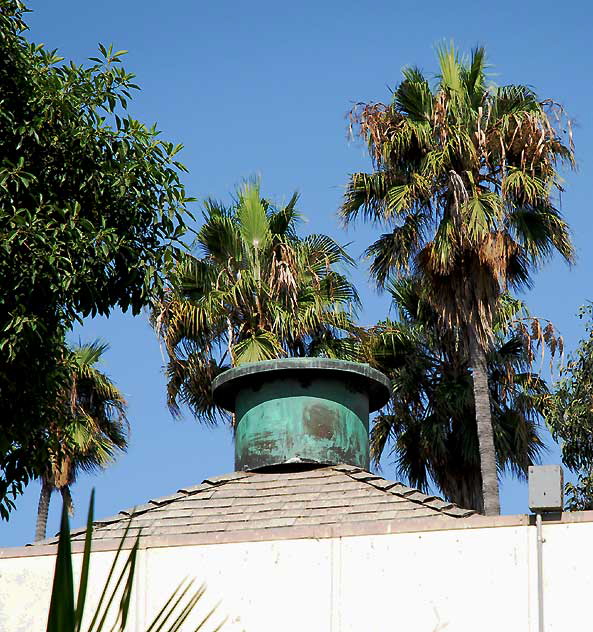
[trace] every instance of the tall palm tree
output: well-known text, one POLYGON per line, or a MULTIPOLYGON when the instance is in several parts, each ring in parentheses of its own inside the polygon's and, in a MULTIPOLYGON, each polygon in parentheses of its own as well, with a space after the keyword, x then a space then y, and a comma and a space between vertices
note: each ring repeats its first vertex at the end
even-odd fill
POLYGON ((68 383, 62 388, 59 405, 67 422, 48 429, 51 447, 47 457, 47 468, 41 479, 41 488, 34 541, 45 539, 51 493, 59 491, 69 512, 73 513, 73 507, 70 488, 81 471, 92 472, 103 469, 113 461, 117 451, 126 451, 128 428, 126 414, 126 403, 122 394, 106 375, 95 367, 109 346, 97 341, 75 347, 67 360, 68 383))
POLYGON ((356 289, 339 268, 354 263, 342 247, 326 235, 297 236, 296 228, 300 217, 296 210, 297 194, 293 195, 287 205, 277 208, 261 197, 258 184, 247 184, 238 194, 236 202, 230 208, 208 200, 203 215, 204 222, 198 233, 195 244, 196 255, 182 254, 169 280, 169 286, 162 300, 153 307, 153 323, 168 355, 168 403, 173 414, 179 414, 179 404, 187 405, 196 417, 213 424, 223 413, 214 406, 211 397, 211 379, 230 366, 287 356, 325 356, 356 360, 358 330, 353 321, 359 301, 356 289))
MULTIPOLYGON (((389 289, 400 318, 396 321, 384 321, 371 331, 368 348, 371 363, 391 377, 394 392, 387 410, 376 417, 371 434, 371 454, 377 465, 389 444, 399 475, 405 477, 414 486, 426 492, 433 481, 446 499, 464 507, 483 511, 480 459, 468 353, 460 345, 455 331, 443 332, 439 330, 437 313, 423 297, 420 284, 411 277, 394 283, 389 289)), ((487 353, 487 362, 497 467, 500 473, 506 470, 521 478, 526 476, 528 467, 538 461, 544 447, 539 431, 539 421, 550 396, 545 382, 531 371, 532 351, 524 334, 521 302, 504 295, 501 300, 504 304, 494 325, 494 339, 487 353)), ((548 329, 545 342, 552 342, 552 332, 548 329)))
POLYGON ((373 258, 371 271, 380 286, 392 276, 412 271, 422 278, 443 330, 457 329, 470 357, 485 510, 485 514, 499 514, 499 494, 486 355, 491 342, 498 299, 505 289, 529 286, 532 272, 557 251, 570 263, 574 257, 567 225, 556 207, 554 195, 562 190, 558 169, 560 164, 574 165, 572 138, 564 141, 554 122, 562 119, 562 110, 550 100, 541 101, 531 89, 523 85, 487 86, 483 48, 474 50, 469 60, 461 59, 453 48, 438 50, 439 70, 434 88, 418 68, 406 68, 389 104, 364 104, 354 109, 351 117, 359 135, 366 140, 376 171, 351 175, 340 214, 348 223, 358 217, 390 224, 391 231, 384 234, 366 251, 373 258))

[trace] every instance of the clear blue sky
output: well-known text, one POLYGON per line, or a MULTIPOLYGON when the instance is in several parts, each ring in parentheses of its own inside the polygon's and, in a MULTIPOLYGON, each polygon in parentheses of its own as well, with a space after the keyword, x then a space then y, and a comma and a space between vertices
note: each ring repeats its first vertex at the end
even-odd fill
MULTIPOLYGON (((542 96, 561 101, 574 120, 579 172, 568 174, 563 209, 572 226, 579 258, 573 270, 555 260, 541 272, 528 299, 534 314, 552 319, 572 349, 583 332, 575 315, 579 305, 593 297, 591 286, 593 233, 589 189, 593 173, 591 102, 593 95, 590 50, 593 10, 589 3, 579 3, 571 10, 549 1, 479 3, 474 1, 403 3, 383 0, 367 3, 344 0, 289 3, 276 1, 174 2, 104 0, 100 3, 61 0, 33 1, 29 37, 79 62, 94 55, 99 42, 130 51, 125 60, 126 68, 136 73, 142 91, 133 99, 133 114, 147 123, 157 122, 164 138, 185 144, 182 159, 191 171, 185 180, 189 192, 200 199, 210 196, 225 198, 245 177, 260 175, 265 195, 282 202, 295 190, 302 192, 301 208, 308 220, 304 231, 330 233, 346 244, 357 257, 377 234, 372 228, 341 229, 335 216, 348 173, 370 166, 363 147, 347 142, 345 114, 354 102, 389 99, 388 87, 397 84, 402 66, 414 64, 431 73, 435 70, 435 44, 453 39, 462 50, 485 44, 496 83, 528 83, 542 96)), ((73 335, 89 341, 99 336, 112 344, 103 367, 127 396, 132 429, 130 451, 103 475, 81 478, 72 491, 78 511, 74 523, 83 523, 91 486, 97 488, 97 516, 104 516, 233 469, 231 431, 202 427, 188 415, 183 421, 173 421, 166 408, 161 353, 145 316, 133 318, 115 313, 111 318, 91 321, 73 335)), ((20 545, 32 539, 39 485, 33 482, 21 498, 9 524, 0 523, 0 544, 20 545)), ((367 283, 364 262, 355 276, 364 300, 363 322, 369 324, 385 316, 389 304, 367 283)), ((526 484, 504 481, 502 499, 504 513, 527 512, 526 484)), ((53 498, 48 532, 57 531, 59 497, 53 498)), ((559 462, 557 447, 545 460, 559 462)), ((388 478, 394 475, 387 463, 382 474, 388 478)))

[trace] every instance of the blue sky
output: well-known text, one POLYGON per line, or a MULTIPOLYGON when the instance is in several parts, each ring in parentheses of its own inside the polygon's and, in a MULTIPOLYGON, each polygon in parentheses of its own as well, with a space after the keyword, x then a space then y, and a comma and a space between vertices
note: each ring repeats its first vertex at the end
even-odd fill
MULTIPOLYGON (((435 71, 435 45, 452 39, 461 51, 485 44, 496 83, 527 83, 541 96, 560 101, 574 120, 579 171, 567 174, 562 206, 573 230, 579 260, 572 270, 556 259, 540 272, 528 298, 533 314, 553 320, 572 350, 582 334, 582 323, 575 317, 579 305, 592 298, 591 286, 593 229, 590 217, 590 185, 593 173, 593 136, 590 112, 593 87, 589 49, 593 8, 584 2, 572 14, 550 1, 480 3, 467 1, 407 3, 379 0, 372 3, 303 0, 298 3, 251 1, 162 3, 151 0, 104 0, 100 3, 36 0, 30 3, 30 38, 78 62, 94 55, 99 42, 130 51, 124 62, 142 88, 132 102, 132 114, 147 123, 156 122, 164 138, 186 145, 181 158, 190 169, 185 181, 189 193, 200 199, 210 196, 225 199, 242 180, 254 175, 261 177, 263 193, 281 203, 296 189, 301 193, 301 210, 307 219, 303 232, 328 232, 350 247, 350 252, 358 257, 379 231, 362 225, 345 231, 338 224, 336 213, 348 173, 370 167, 364 147, 347 139, 346 111, 357 101, 387 100, 405 65, 418 65, 428 73, 435 71)), ((103 475, 81 478, 73 490, 77 512, 74 523, 83 522, 91 486, 97 487, 97 516, 104 516, 233 469, 232 436, 227 428, 204 428, 189 416, 174 422, 166 407, 161 352, 145 316, 134 318, 116 313, 110 319, 94 319, 72 335, 89 341, 99 336, 112 344, 102 367, 127 395, 132 432, 129 452, 103 475)), ((9 524, 0 523, 0 544, 20 545, 32 539, 39 485, 33 482, 21 498, 9 524)), ((368 283, 364 261, 354 275, 364 300, 363 323, 370 324, 385 316, 389 304, 368 283)), ((526 484, 504 480, 501 502, 505 513, 527 512, 526 484)), ((57 531, 59 498, 53 498, 48 532, 57 531)), ((546 457, 547 463, 560 461, 556 447, 546 457)), ((387 462, 382 475, 394 477, 387 462)))

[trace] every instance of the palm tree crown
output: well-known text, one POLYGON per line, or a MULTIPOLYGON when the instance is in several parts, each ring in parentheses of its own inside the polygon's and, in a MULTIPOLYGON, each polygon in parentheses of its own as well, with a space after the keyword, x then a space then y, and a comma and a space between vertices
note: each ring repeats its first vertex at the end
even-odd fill
POLYGON ((354 109, 351 116, 360 136, 366 139, 376 170, 372 173, 354 173, 350 179, 340 215, 348 222, 359 216, 391 224, 391 231, 382 235, 367 251, 372 258, 371 271, 381 286, 393 275, 412 272, 422 278, 442 329, 456 328, 470 353, 482 467, 486 513, 499 513, 499 502, 485 353, 493 337, 498 297, 509 287, 519 288, 530 284, 531 272, 557 251, 569 262, 574 258, 568 228, 555 204, 554 193, 562 190, 558 169, 561 163, 574 164, 571 138, 566 144, 554 124, 556 115, 560 119, 563 111, 551 101, 540 101, 531 89, 521 85, 487 86, 484 49, 475 49, 468 61, 460 58, 452 47, 438 52, 440 69, 434 89, 418 68, 407 68, 390 104, 364 104, 354 109))
POLYGON ((66 360, 68 379, 61 390, 59 406, 63 416, 62 422, 49 429, 51 448, 47 456, 47 468, 41 479, 42 485, 38 513, 35 540, 42 540, 45 536, 49 504, 52 492, 59 490, 69 511, 73 511, 70 488, 81 471, 91 473, 104 469, 114 460, 117 452, 127 450, 128 423, 126 417, 126 402, 121 392, 106 375, 97 369, 97 365, 109 345, 96 341, 75 347, 66 360))
POLYGON ((497 296, 506 285, 521 286, 529 282, 531 269, 546 260, 555 249, 569 262, 574 258, 567 225, 554 205, 551 192, 563 190, 557 170, 559 160, 573 165, 573 150, 562 141, 552 123, 551 111, 556 105, 549 101, 540 102, 534 92, 525 86, 487 87, 483 49, 476 49, 467 64, 452 49, 439 51, 440 72, 436 88, 431 90, 429 82, 417 68, 404 69, 404 79, 393 94, 392 104, 367 104, 353 111, 353 120, 359 124, 359 134, 367 140, 377 171, 352 174, 341 214, 349 222, 361 214, 366 218, 394 223, 393 230, 374 243, 367 252, 373 257, 372 272, 381 286, 393 273, 416 269, 432 280, 433 301, 448 323, 474 326, 482 339, 489 339, 497 296))
POLYGON ((153 322, 168 354, 168 402, 173 413, 178 414, 180 404, 188 405, 195 416, 213 423, 221 412, 213 405, 210 390, 212 378, 230 366, 285 356, 323 356, 355 359, 357 352, 356 338, 358 330, 353 321, 359 300, 355 288, 339 270, 339 265, 350 265, 352 261, 343 248, 327 235, 312 235, 302 238, 295 233, 299 217, 296 210, 297 194, 293 195, 288 204, 279 208, 261 198, 258 185, 248 184, 240 191, 235 204, 229 208, 209 200, 205 205, 204 222, 198 233, 195 245, 197 255, 183 254, 169 280, 169 286, 162 300, 153 309, 153 322))

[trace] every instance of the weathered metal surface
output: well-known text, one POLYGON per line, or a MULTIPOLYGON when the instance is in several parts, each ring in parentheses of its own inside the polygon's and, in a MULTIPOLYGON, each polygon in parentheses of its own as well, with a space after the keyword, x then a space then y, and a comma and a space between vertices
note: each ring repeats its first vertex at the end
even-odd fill
POLYGON ((219 376, 213 385, 214 397, 218 404, 236 413, 235 451, 235 465, 237 470, 252 470, 284 464, 312 463, 327 464, 347 463, 367 469, 369 465, 368 440, 368 412, 385 404, 389 396, 389 383, 386 377, 366 365, 340 361, 317 359, 289 359, 242 366, 219 376))

